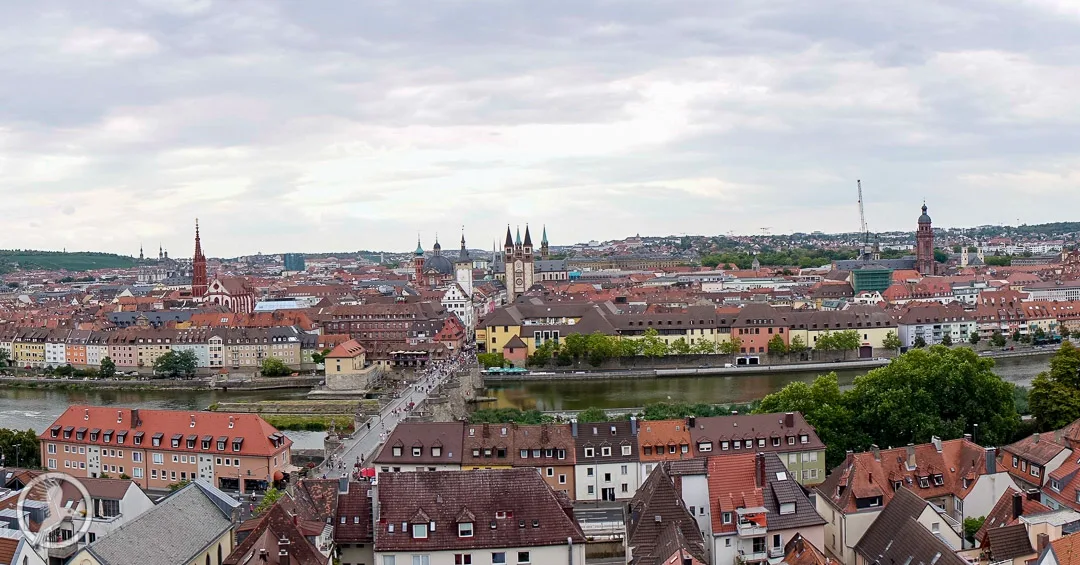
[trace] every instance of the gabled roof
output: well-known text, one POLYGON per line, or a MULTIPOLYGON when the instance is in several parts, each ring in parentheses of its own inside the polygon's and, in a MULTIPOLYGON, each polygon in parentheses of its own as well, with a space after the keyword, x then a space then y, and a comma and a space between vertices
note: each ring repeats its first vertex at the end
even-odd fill
POLYGON ((1049 511, 1050 509, 1037 500, 1024 494, 1010 487, 1006 489, 989 513, 985 517, 983 524, 974 536, 976 540, 984 540, 987 531, 993 529, 1019 523, 1018 517, 1014 516, 1014 496, 1021 495, 1021 516, 1025 516, 1049 511))
POLYGON ((266 511, 255 527, 233 551, 224 560, 224 565, 270 564, 274 565, 278 563, 280 540, 288 539, 287 549, 290 565, 324 565, 329 561, 310 542, 294 521, 295 514, 288 509, 293 506, 291 498, 286 494, 266 511), (260 550, 265 550, 268 560, 264 561, 260 560, 260 550))
POLYGON ((996 562, 1034 555, 1035 551, 1031 544, 1025 524, 1018 523, 1011 525, 987 530, 985 547, 989 549, 992 561, 996 562))
POLYGON ((431 472, 388 473, 380 475, 378 489, 380 514, 375 543, 375 551, 409 551, 454 550, 565 545, 570 537, 575 544, 585 543, 585 538, 571 514, 535 469, 517 468, 511 469, 431 472), (471 537, 459 537, 457 520, 465 507, 476 517, 471 537), (427 529, 427 538, 412 537, 411 526, 416 516, 426 516, 425 523, 434 522, 436 527, 427 529))
POLYGON ((1069 449, 1061 442, 1056 441, 1052 434, 1041 434, 1037 432, 1014 443, 1003 447, 1004 451, 1041 466, 1045 465, 1055 458, 1064 450, 1069 449))
POLYGON ((966 565, 966 561, 956 555, 951 547, 917 521, 922 512, 928 507, 929 503, 904 487, 898 490, 890 503, 872 523, 855 547, 855 552, 871 563, 905 563, 931 565, 966 565))
POLYGON ((334 522, 334 543, 373 543, 374 537, 372 518, 372 498, 368 494, 373 492, 370 483, 349 482, 347 493, 339 495, 337 506, 337 517, 334 522))
POLYGON ((1080 565, 1080 533, 1075 533, 1050 542, 1050 547, 1056 558, 1057 565, 1080 565))
POLYGON ((694 516, 689 513, 664 464, 660 464, 652 472, 639 489, 629 504, 630 516, 627 526, 627 544, 635 558, 633 564, 644 564, 661 563, 672 555, 676 548, 661 548, 660 539, 671 526, 681 531, 673 538, 682 537, 681 547, 688 549, 692 555, 703 557, 705 552, 703 540, 694 516))

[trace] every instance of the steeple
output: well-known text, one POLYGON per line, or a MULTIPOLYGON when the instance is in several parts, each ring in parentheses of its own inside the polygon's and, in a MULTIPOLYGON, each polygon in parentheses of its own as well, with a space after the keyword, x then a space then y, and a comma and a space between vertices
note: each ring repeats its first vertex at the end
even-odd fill
POLYGON ((548 237, 546 231, 546 223, 543 227, 541 245, 547 245, 548 243, 548 237))
POLYGON ((468 251, 467 251, 465 239, 462 226, 462 232, 460 244, 459 256, 459 260, 464 261, 469 261, 470 259, 468 251))
POLYGON ((437 255, 441 255, 441 246, 438 240, 438 237, 436 232, 434 247, 433 245, 433 247, 434 255, 439 256, 437 255))
POLYGON ((504 247, 507 249, 513 248, 514 244, 511 231, 509 224, 508 223, 506 234, 504 247))
POLYGON ((526 228, 524 242, 524 246, 527 247, 532 247, 532 242, 529 227, 527 223, 526 228))
POLYGON ((418 233, 417 246, 414 255, 418 256, 422 256, 424 253, 420 240, 420 237, 418 233))
POLYGON ((141 243, 140 246, 139 259, 140 261, 144 260, 144 253, 143 246, 141 243))
POLYGON ((192 264, 192 296, 196 298, 204 296, 207 291, 208 285, 205 255, 201 247, 201 240, 198 219, 195 220, 195 246, 192 264))
POLYGON ((519 225, 516 232, 515 245, 516 246, 521 246, 522 242, 521 239, 521 235, 520 228, 519 225))

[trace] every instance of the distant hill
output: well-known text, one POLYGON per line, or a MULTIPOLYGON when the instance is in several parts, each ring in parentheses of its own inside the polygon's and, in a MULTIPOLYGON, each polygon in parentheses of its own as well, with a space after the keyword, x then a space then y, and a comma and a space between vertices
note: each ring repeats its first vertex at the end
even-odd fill
POLYGON ((64 252, 21 250, 0 250, 0 272, 10 272, 16 270, 55 270, 84 271, 97 269, 124 268, 133 267, 136 263, 135 258, 113 254, 90 252, 64 252))

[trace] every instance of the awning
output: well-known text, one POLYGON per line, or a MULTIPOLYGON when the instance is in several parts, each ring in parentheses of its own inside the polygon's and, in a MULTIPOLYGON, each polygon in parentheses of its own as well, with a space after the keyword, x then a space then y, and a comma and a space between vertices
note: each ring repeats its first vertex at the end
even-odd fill
POLYGON ((289 464, 290 465, 285 465, 283 468, 284 472, 289 473, 294 473, 304 470, 302 469, 304 468, 293 465, 289 464))
POLYGON ((376 475, 375 469, 371 467, 367 467, 360 470, 360 476, 367 478, 374 478, 376 475))

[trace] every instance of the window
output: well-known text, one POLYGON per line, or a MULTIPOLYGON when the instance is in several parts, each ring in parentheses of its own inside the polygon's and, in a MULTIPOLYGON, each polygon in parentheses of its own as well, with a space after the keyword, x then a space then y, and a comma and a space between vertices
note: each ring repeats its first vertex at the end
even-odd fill
POLYGON ((501 565, 506 563, 506 556, 505 552, 494 552, 490 555, 492 556, 491 561, 493 565, 501 565))
POLYGON ((164 458, 163 454, 159 453, 153 453, 152 456, 153 464, 160 465, 164 463, 164 458))
POLYGON ((454 565, 472 565, 472 558, 471 554, 454 554, 454 565))
POLYGON ((593 495, 594 493, 594 486, 592 485, 588 485, 587 488, 587 492, 589 495, 593 495))
POLYGON ((48 468, 51 469, 56 469, 57 467, 56 459, 50 458, 48 460, 48 468))
POLYGON ((470 521, 465 523, 458 523, 458 536, 464 538, 473 536, 473 525, 470 521))
POLYGON ((401 446, 394 446, 392 450, 392 453, 394 457, 400 457, 402 454, 403 450, 401 446))
POLYGON ((590 447, 586 447, 585 449, 584 447, 584 456, 588 458, 594 457, 594 448, 590 447))
POLYGON ((587 476, 590 477, 594 476, 595 470, 593 467, 588 467, 586 470, 587 476))
POLYGON ((1018 465, 1019 459, 1015 456, 1013 456, 1012 459, 1012 465, 1015 469, 1018 465))
POLYGON ((735 440, 733 443, 733 449, 739 449, 743 446, 741 440, 735 440))
POLYGON ((561 473, 558 477, 558 483, 561 484, 566 484, 566 475, 561 473))
POLYGON ((176 463, 180 460, 179 459, 178 455, 174 455, 176 454, 172 455, 172 462, 176 463))
POLYGON ((422 448, 420 447, 413 447, 412 450, 412 455, 413 457, 417 457, 421 456, 422 452, 422 448))
POLYGON ((554 476, 554 468, 552 467, 547 467, 546 470, 546 476, 550 477, 554 476))
POLYGON ((800 435, 800 443, 803 444, 807 444, 808 442, 808 435, 802 434, 804 435, 800 435))
POLYGON ((57 452, 56 445, 52 443, 51 443, 47 445, 47 450, 49 454, 56 454, 57 452))
POLYGON ((625 475, 624 476, 628 474, 628 466, 626 465, 622 465, 620 471, 621 475, 625 475))
POLYGON ((788 445, 795 445, 795 437, 793 436, 788 436, 788 445))
POLYGON ((933 481, 935 486, 943 486, 943 476, 939 474, 933 476, 933 481))
POLYGON ((712 447, 711 443, 705 442, 701 443, 699 443, 698 446, 699 452, 711 452, 712 447))
POLYGON ((525 449, 521 449, 520 452, 520 458, 525 459, 529 458, 529 450, 525 449))
POLYGON ((612 477, 611 473, 605 473, 604 476, 604 482, 610 482, 612 481, 612 477))
POLYGON ((412 524, 412 537, 415 539, 426 539, 428 536, 428 524, 412 524))
POLYGON ((781 442, 779 437, 773 437, 772 440, 772 445, 775 447, 779 447, 781 442))
POLYGON ((558 450, 557 451, 557 458, 561 460, 566 458, 566 450, 564 449, 560 449, 558 450))
POLYGON ((729 512, 723 512, 722 515, 722 524, 731 524, 732 522, 732 514, 729 512))
POLYGON ((643 455, 647 455, 648 456, 652 455, 653 449, 651 446, 645 446, 643 449, 643 455))
POLYGON ((765 447, 765 439, 763 438, 759 438, 757 441, 757 446, 762 448, 765 447))
POLYGON ((1030 467, 1030 474, 1035 477, 1039 477, 1040 476, 1040 472, 1039 468, 1034 465, 1030 467))
POLYGON ((429 565, 429 556, 425 554, 426 555, 412 555, 412 565, 429 565))
POLYGON ((631 455, 631 449, 632 449, 630 445, 622 445, 621 448, 622 455, 627 456, 631 455))
POLYGON ((928 488, 929 486, 929 481, 927 477, 919 477, 919 484, 920 488, 928 488))
POLYGON ((607 457, 611 456, 612 451, 610 446, 605 446, 601 448, 601 455, 605 457, 607 457))
POLYGON ((531 559, 530 552, 526 551, 519 551, 517 557, 517 564, 527 564, 531 563, 531 559))
POLYGON ((728 450, 729 448, 729 443, 726 441, 722 441, 721 444, 721 450, 728 450))

